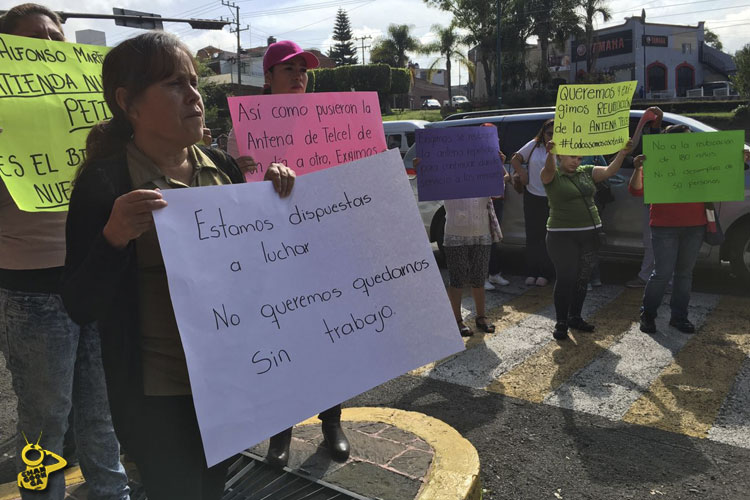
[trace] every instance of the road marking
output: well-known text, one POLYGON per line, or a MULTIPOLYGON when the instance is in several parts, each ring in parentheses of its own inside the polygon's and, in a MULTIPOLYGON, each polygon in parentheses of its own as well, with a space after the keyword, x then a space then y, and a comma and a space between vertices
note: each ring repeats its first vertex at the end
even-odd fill
POLYGON ((747 308, 747 299, 726 296, 721 298, 719 303, 709 315, 705 323, 651 385, 648 391, 632 405, 622 419, 627 422, 648 426, 701 438, 707 437, 732 384, 745 360, 750 353, 750 318, 747 308))
POLYGON ((745 448, 750 448, 750 358, 746 358, 731 390, 724 402, 714 425, 709 432, 709 439, 745 448))
MULTIPOLYGON (((487 334, 479 331, 471 325, 475 333, 472 337, 463 338, 467 351, 488 341, 492 337, 529 317, 544 308, 549 306, 552 296, 552 287, 535 287, 524 290, 518 295, 508 299, 507 294, 492 294, 490 298, 499 301, 499 305, 487 309, 488 322, 494 324, 496 328, 496 334, 487 334)), ((454 355, 413 370, 410 374, 415 375, 427 375, 437 366, 453 359, 458 355, 454 355)), ((476 314, 472 309, 468 309, 469 314, 476 314)))
POLYGON ((548 394, 556 389, 574 374, 587 365, 597 356, 601 354, 612 345, 630 328, 637 313, 642 294, 638 290, 626 289, 621 295, 601 308, 590 320, 598 327, 594 333, 574 333, 576 342, 550 342, 534 355, 514 369, 503 375, 487 387, 487 391, 500 393, 538 403, 542 402, 548 394))
MULTIPOLYGON (((674 357, 691 337, 677 332, 668 326, 669 311, 663 311, 669 306, 662 306, 662 310, 657 322, 658 334, 650 335, 640 332, 638 323, 634 322, 628 331, 613 345, 603 352, 586 367, 569 379, 545 399, 545 403, 601 416, 614 420, 620 420, 634 402, 647 391, 652 381, 673 361, 674 357)), ((702 305, 691 309, 691 317, 697 326, 702 325, 710 309, 718 303, 719 297, 715 295, 694 294, 694 299, 702 305)))
MULTIPOLYGON (((648 426, 750 448, 750 297, 728 297, 715 294, 692 293, 689 318, 700 328, 697 335, 685 335, 668 326, 669 308, 667 296, 657 319, 658 334, 650 335, 640 332, 637 319, 643 292, 618 286, 605 286, 588 295, 583 314, 598 326, 594 334, 574 332, 575 342, 557 343, 550 338, 555 319, 551 288, 524 287, 514 283, 499 293, 488 292, 488 316, 497 329, 495 334, 477 334, 466 342, 467 350, 413 372, 435 379, 600 416, 613 420, 648 426)), ((464 313, 471 315, 472 300, 466 296, 464 313)))

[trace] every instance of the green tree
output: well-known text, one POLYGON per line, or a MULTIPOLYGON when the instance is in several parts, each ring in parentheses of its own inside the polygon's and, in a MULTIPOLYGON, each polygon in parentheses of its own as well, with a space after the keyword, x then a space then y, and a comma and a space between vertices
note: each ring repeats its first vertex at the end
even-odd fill
POLYGON ((444 60, 446 68, 446 82, 448 89, 449 102, 452 98, 451 79, 452 58, 465 66, 469 69, 470 80, 473 80, 473 65, 463 53, 458 49, 463 41, 462 37, 456 33, 454 25, 452 24, 447 27, 443 27, 439 25, 433 25, 431 29, 432 33, 436 35, 436 41, 422 46, 421 51, 426 54, 435 53, 439 53, 441 57, 437 58, 431 65, 428 74, 431 75, 434 68, 444 60))
POLYGON ((734 56, 734 60, 737 68, 736 74, 730 77, 732 82, 739 93, 745 98, 750 98, 750 44, 746 44, 743 48, 736 52, 734 56))
POLYGON ((350 22, 347 13, 340 7, 337 13, 332 40, 336 41, 327 54, 336 64, 336 66, 340 66, 357 64, 358 60, 356 54, 356 50, 354 46, 350 22))
POLYGON ((719 38, 719 36, 714 32, 707 28, 704 28, 704 40, 706 44, 718 50, 723 50, 723 45, 719 38))
POLYGON ((471 46, 478 47, 478 61, 481 65, 484 72, 485 84, 489 95, 496 95, 492 85, 492 77, 496 52, 496 44, 497 36, 496 29, 497 13, 494 1, 480 0, 424 0, 426 4, 454 14, 453 21, 456 27, 465 29, 468 33, 464 41, 471 46))
POLYGON ((401 25, 391 24, 388 28, 388 33, 386 37, 377 40, 373 45, 370 56, 370 62, 387 64, 393 67, 405 68, 409 62, 409 58, 406 52, 416 52, 420 50, 421 46, 418 40, 411 35, 409 25, 401 25))
POLYGON ((541 54, 541 62, 538 69, 538 80, 542 86, 547 86, 551 80, 547 63, 550 43, 564 44, 569 37, 581 34, 580 23, 580 17, 576 10, 579 4, 579 0, 529 0, 523 3, 531 23, 531 34, 537 36, 541 54))
POLYGON ((228 105, 227 97, 233 95, 231 91, 232 84, 218 84, 210 82, 205 82, 205 80, 200 80, 198 89, 202 96, 205 112, 205 123, 207 127, 215 131, 228 132, 231 128, 231 118, 228 105))
POLYGON ((587 49, 587 59, 586 63, 587 73, 592 73, 596 62, 596 56, 591 49, 594 38, 594 20, 599 14, 604 22, 611 20, 611 10, 604 4, 604 0, 582 0, 582 5, 584 12, 584 37, 587 49))

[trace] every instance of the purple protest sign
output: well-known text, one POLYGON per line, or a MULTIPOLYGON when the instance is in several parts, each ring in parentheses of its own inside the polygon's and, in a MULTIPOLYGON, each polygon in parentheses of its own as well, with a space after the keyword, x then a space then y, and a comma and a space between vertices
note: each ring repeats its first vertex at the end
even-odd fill
POLYGON ((503 170, 500 158, 497 131, 496 127, 457 127, 442 129, 416 129, 416 146, 417 156, 420 160, 417 171, 418 200, 423 201, 498 196, 502 195, 504 191, 503 170))

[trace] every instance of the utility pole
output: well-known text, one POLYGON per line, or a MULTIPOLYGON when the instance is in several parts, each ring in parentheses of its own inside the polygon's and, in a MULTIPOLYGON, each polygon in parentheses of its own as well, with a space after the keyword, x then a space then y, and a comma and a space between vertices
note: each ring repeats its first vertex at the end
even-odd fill
POLYGON ((370 45, 365 46, 363 42, 367 39, 371 39, 372 38, 369 34, 368 36, 356 37, 353 39, 356 40, 361 41, 362 59, 362 63, 364 66, 365 62, 365 48, 370 48, 370 45))
POLYGON ((497 16, 497 47, 496 45, 497 59, 496 63, 497 65, 496 84, 497 92, 497 104, 500 108, 502 99, 501 94, 501 26, 501 5, 500 0, 496 0, 497 16))
POLYGON ((241 73, 242 69, 241 58, 241 52, 240 35, 242 31, 246 31, 250 29, 249 24, 244 28, 240 28, 240 24, 239 7, 233 2, 222 0, 221 4, 235 10, 234 15, 235 23, 234 21, 235 27, 229 31, 237 34, 237 68, 238 80, 237 84, 239 89, 241 85, 241 73))

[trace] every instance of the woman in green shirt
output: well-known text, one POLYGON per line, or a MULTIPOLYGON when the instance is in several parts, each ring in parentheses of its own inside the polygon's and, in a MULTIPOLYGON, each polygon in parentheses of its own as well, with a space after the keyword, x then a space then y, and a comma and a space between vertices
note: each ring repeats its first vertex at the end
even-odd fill
POLYGON ((594 326, 582 319, 581 314, 598 242, 597 233, 601 227, 601 221, 594 200, 596 191, 595 184, 609 178, 618 171, 624 158, 633 147, 630 140, 608 166, 581 165, 582 156, 555 155, 551 152, 555 144, 551 140, 546 145, 547 157, 540 175, 547 195, 550 211, 547 227, 546 245, 557 275, 554 290, 554 300, 556 312, 556 323, 553 337, 558 340, 567 339, 568 327, 589 332, 594 331, 594 326))

